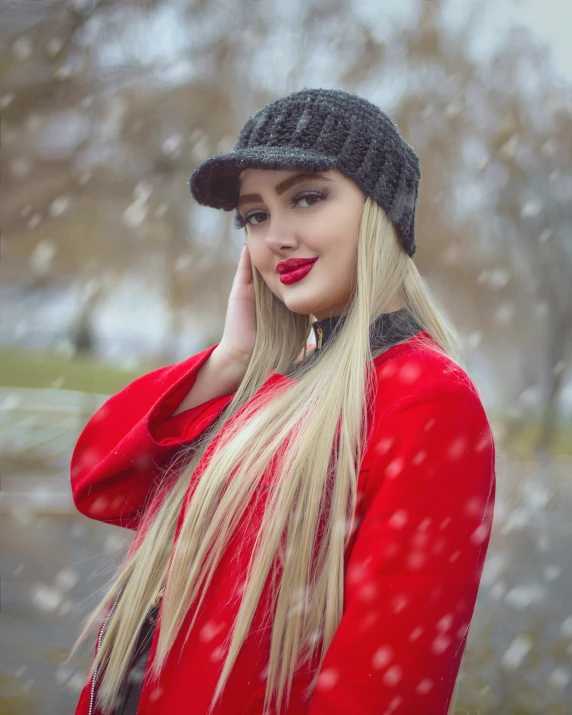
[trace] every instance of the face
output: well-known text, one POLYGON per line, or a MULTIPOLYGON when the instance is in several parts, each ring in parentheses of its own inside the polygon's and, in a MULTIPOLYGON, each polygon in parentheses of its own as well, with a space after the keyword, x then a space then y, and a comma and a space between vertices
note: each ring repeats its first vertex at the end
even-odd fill
POLYGON ((244 225, 251 259, 271 291, 293 312, 305 315, 314 315, 318 320, 341 315, 353 291, 356 272, 358 231, 361 214, 366 197, 355 183, 336 170, 303 175, 300 171, 284 171, 247 169, 242 173, 236 219, 237 225, 244 225), (281 282, 281 275, 276 269, 278 264, 291 258, 317 259, 309 273, 295 282, 281 282))

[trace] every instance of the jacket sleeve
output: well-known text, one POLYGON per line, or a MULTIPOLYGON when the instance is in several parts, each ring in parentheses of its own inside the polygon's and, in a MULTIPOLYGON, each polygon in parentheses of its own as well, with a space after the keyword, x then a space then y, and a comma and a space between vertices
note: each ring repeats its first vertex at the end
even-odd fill
POLYGON ((446 715, 466 643, 492 526, 495 491, 495 448, 492 433, 478 394, 470 386, 445 384, 425 389, 425 394, 407 396, 374 429, 373 457, 363 490, 360 508, 362 519, 356 530, 354 544, 347 560, 344 600, 344 613, 321 668, 308 715, 381 715, 385 713, 404 715, 446 715))
POLYGON ((104 403, 85 426, 76 444, 71 461, 71 491, 76 508, 83 514, 94 519, 136 530, 152 487, 156 468, 173 456, 178 447, 195 439, 213 424, 232 399, 233 394, 216 397, 193 408, 172 416, 195 382, 198 371, 215 349, 214 345, 182 362, 156 370, 137 379, 104 403))

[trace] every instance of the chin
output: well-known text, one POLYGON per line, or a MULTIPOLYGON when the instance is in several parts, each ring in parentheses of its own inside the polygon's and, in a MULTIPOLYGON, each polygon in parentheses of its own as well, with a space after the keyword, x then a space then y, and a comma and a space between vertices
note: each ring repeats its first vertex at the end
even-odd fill
POLYGON ((294 307, 287 304, 286 303, 286 307, 293 313, 306 316, 313 315, 312 309, 299 308, 295 306, 294 307))

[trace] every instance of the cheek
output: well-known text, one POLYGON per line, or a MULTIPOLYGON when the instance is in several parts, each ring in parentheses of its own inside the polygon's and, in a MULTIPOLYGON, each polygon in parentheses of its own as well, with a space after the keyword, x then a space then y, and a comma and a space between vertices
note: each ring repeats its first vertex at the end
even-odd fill
POLYGON ((330 262, 331 266, 331 275, 334 280, 332 282, 336 287, 337 290, 349 290, 353 288, 357 269, 357 251, 355 245, 349 241, 339 242, 336 250, 332 253, 330 262))
POLYGON ((343 233, 339 226, 336 234, 332 233, 324 248, 324 255, 328 256, 328 260, 338 273, 348 273, 356 268, 357 256, 357 246, 356 241, 351 233, 343 233))
POLYGON ((263 255, 263 254, 252 242, 248 242, 248 249, 251 261, 252 267, 257 270, 260 274, 264 275, 268 268, 268 257, 263 255))
POLYGON ((320 230, 321 242, 325 247, 332 247, 338 255, 343 255, 346 259, 352 256, 357 250, 357 242, 359 230, 359 218, 351 208, 345 210, 341 210, 337 208, 329 215, 327 221, 320 230))
POLYGON ((266 285, 275 290, 277 284, 280 285, 279 279, 279 275, 275 270, 274 266, 277 259, 272 257, 252 255, 252 266, 255 268, 266 285))

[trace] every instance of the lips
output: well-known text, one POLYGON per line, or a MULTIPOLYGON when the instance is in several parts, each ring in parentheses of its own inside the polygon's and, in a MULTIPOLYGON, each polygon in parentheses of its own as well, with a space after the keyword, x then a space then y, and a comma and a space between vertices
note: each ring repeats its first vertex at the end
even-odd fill
POLYGON ((286 271, 280 275, 280 282, 283 284, 289 285, 297 282, 301 280, 311 272, 317 260, 306 261, 303 265, 291 270, 286 271))
POLYGON ((305 266, 311 265, 317 261, 317 258, 313 258, 311 259, 290 259, 286 261, 279 263, 276 267, 276 271, 281 275, 289 272, 297 270, 305 266))

